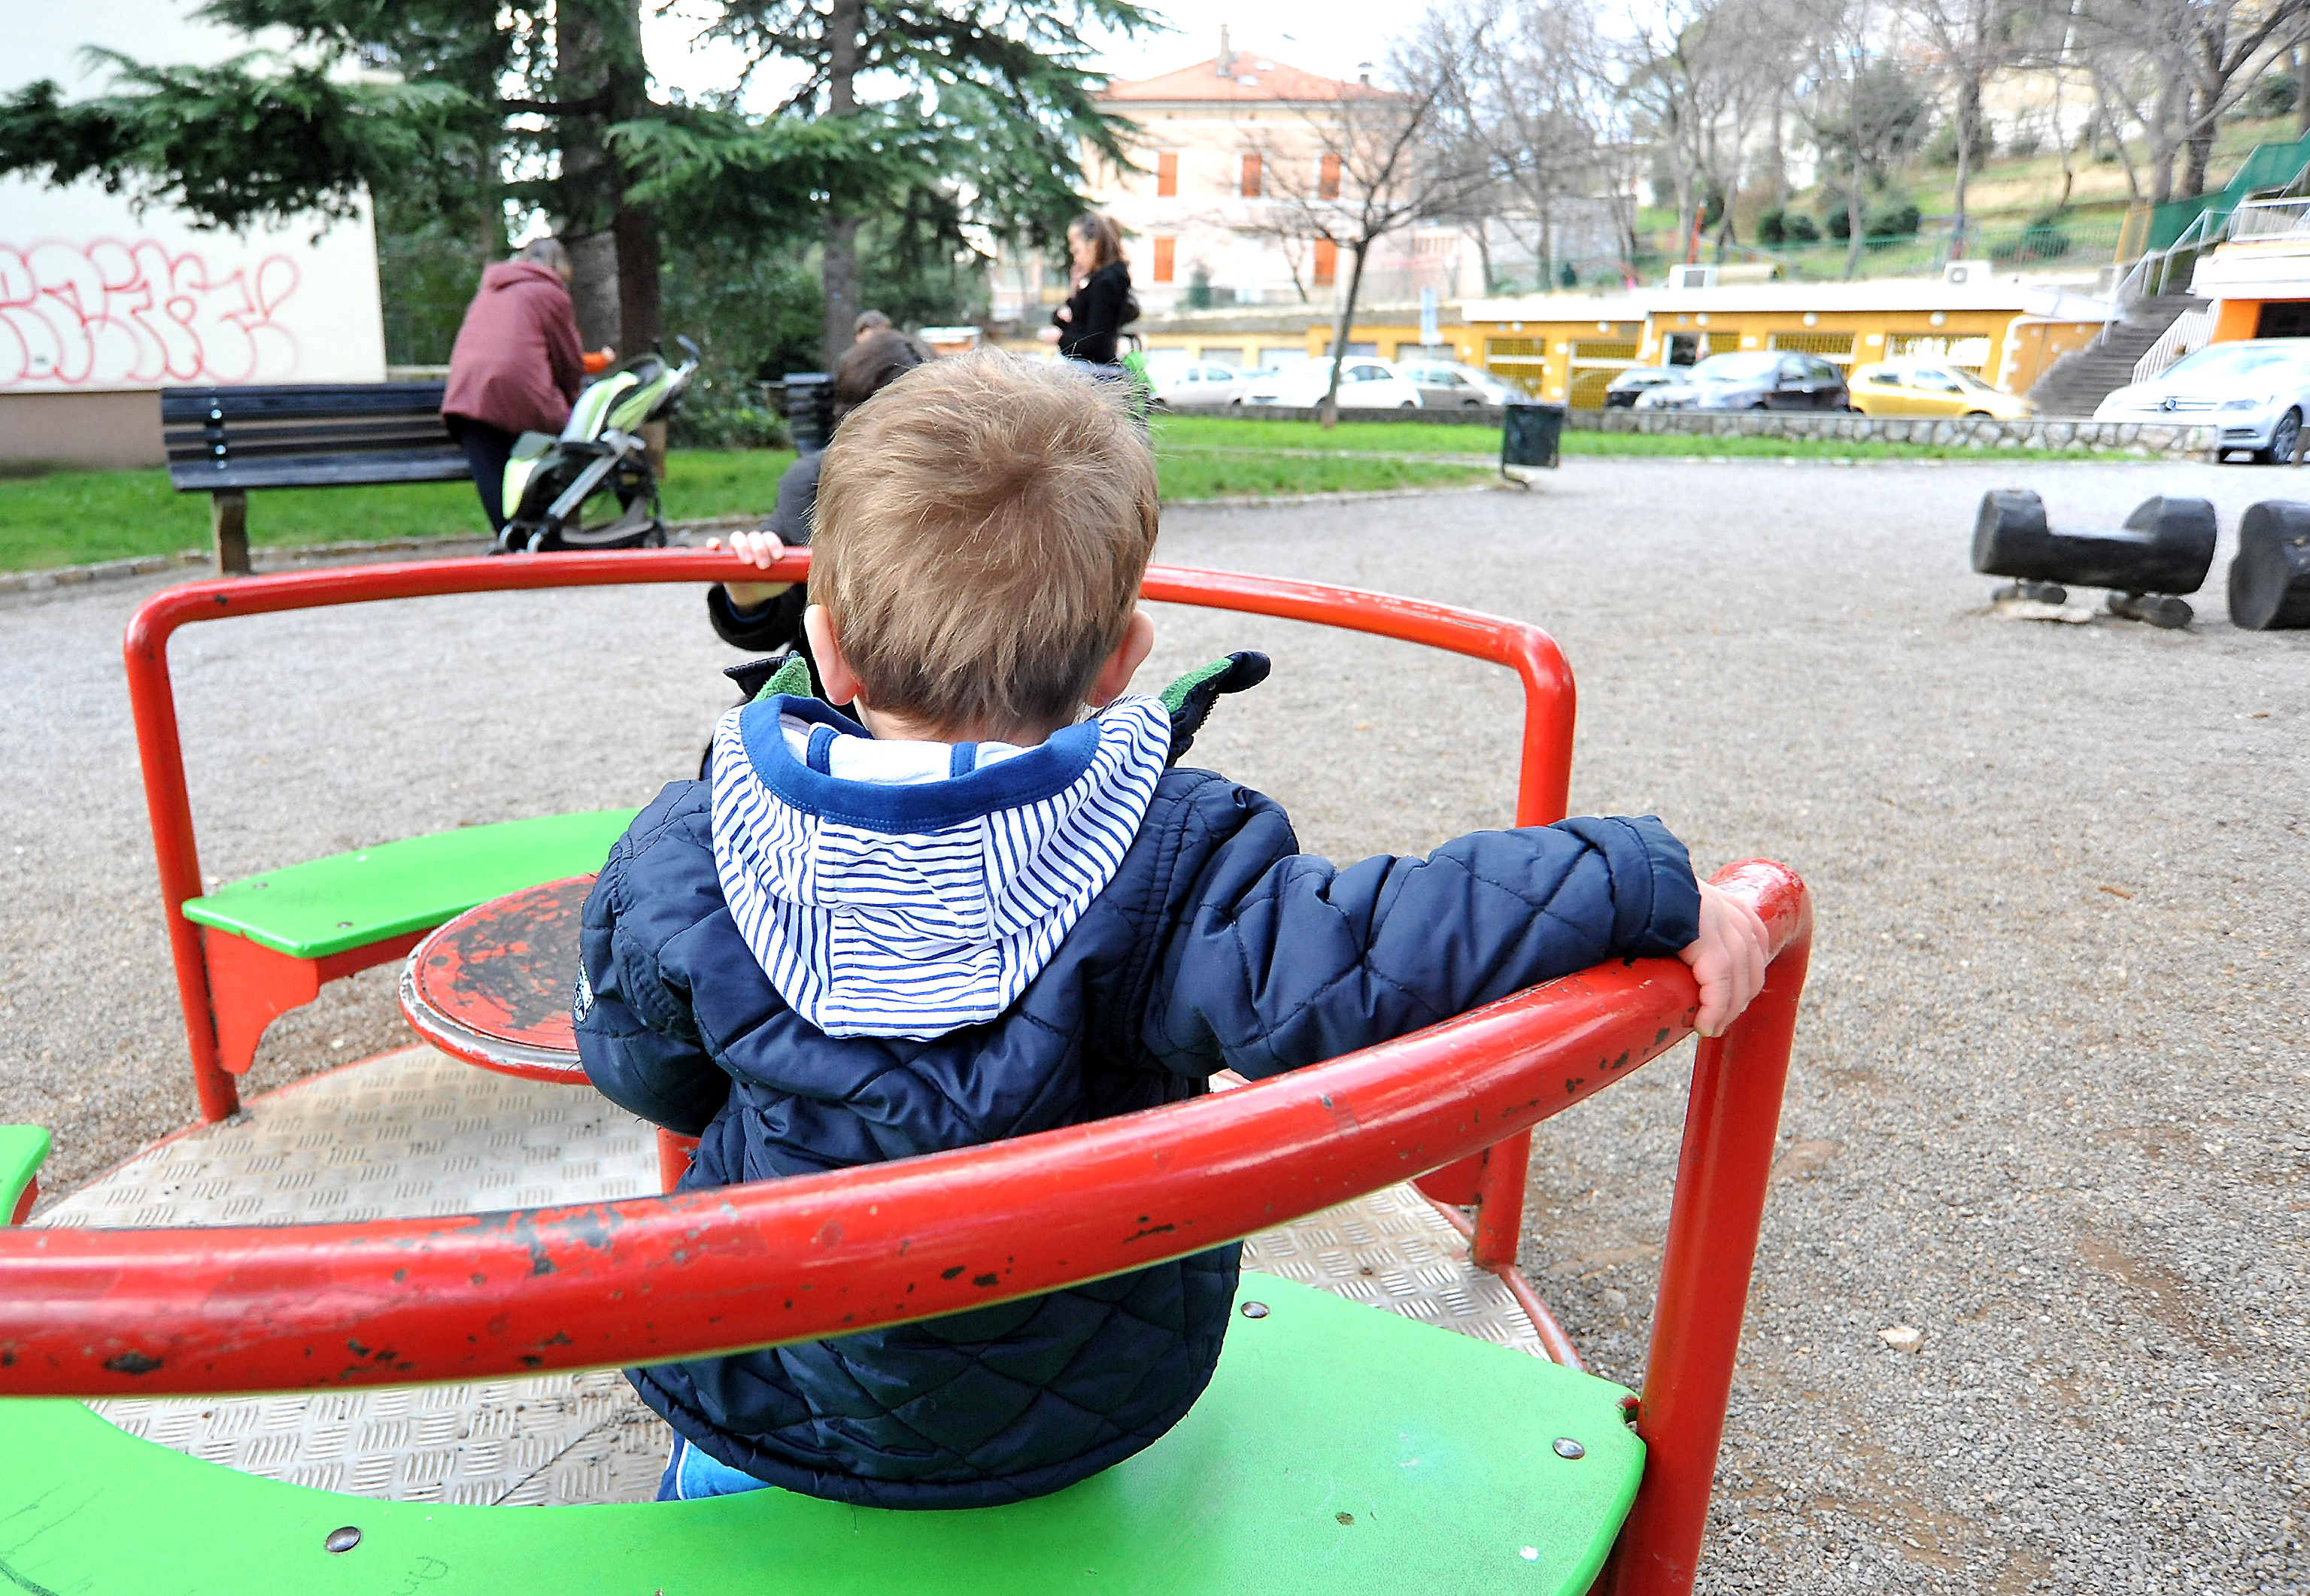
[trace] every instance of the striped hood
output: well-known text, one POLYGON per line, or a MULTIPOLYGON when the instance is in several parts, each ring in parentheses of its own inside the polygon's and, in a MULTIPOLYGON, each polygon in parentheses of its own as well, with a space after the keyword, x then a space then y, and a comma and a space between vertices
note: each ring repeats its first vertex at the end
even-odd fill
POLYGON ((1133 696, 1035 746, 878 742, 846 716, 814 699, 773 695, 730 710, 716 725, 712 760, 712 827, 716 864, 725 899, 745 941, 785 1002, 828 1036, 926 1039, 995 1018, 1014 1002, 1115 873, 1140 826, 1170 752, 1174 725, 1163 702, 1133 696))

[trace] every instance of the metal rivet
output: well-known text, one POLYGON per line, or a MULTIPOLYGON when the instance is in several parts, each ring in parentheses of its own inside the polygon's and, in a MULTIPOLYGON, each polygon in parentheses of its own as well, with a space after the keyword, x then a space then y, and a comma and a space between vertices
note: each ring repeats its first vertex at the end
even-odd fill
POLYGON ((345 1525, 332 1531, 325 1538, 324 1549, 331 1554, 339 1554, 351 1550, 360 1543, 363 1532, 357 1527, 345 1525))
POLYGON ((1259 1319, 1267 1316, 1270 1311, 1267 1305, 1255 1301, 1246 1301, 1241 1305, 1239 1310, 1244 1318, 1259 1319))
POLYGON ((1576 1440, 1568 1437, 1561 1437, 1553 1442, 1553 1449, 1558 1455, 1568 1460, 1579 1460, 1585 1455, 1585 1446, 1576 1440))

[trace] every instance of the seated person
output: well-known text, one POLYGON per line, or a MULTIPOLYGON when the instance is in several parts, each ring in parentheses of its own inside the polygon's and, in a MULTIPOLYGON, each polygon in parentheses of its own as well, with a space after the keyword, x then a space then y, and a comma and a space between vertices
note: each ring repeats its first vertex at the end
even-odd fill
MULTIPOLYGON (((700 1143, 682 1190, 784 1177, 982 1144, 1188 1098, 1226 1067, 1255 1080, 1336 1056, 1610 958, 1680 954, 1700 979, 1702 1029, 1720 1030, 1760 987, 1766 933, 1750 910, 1695 878, 1683 847, 1655 819, 1594 819, 1464 836, 1422 857, 1375 857, 1344 869, 1299 852, 1284 811, 1257 792, 1176 761, 1220 694, 1255 683, 1267 662, 1244 654, 1187 678, 1176 703, 1128 690, 1154 633, 1136 595, 1158 530, 1154 463, 1120 395, 1082 369, 983 351, 925 364, 858 407, 824 454, 808 630, 829 698, 854 704, 857 719, 773 685, 717 723, 709 780, 670 784, 612 848, 584 910, 575 1019, 585 1068, 608 1097, 700 1143)), ((1230 1244, 1109 1279, 890 1329, 627 1371, 640 1395, 678 1434, 661 1496, 685 1499, 771 1486, 850 1504, 934 1510, 1009 1503, 1061 1489, 1149 1446, 1185 1415, 1211 1379, 1229 1318, 1239 1248, 1230 1244)))
MULTIPOLYGON (((734 646, 761 655, 797 647, 807 661, 810 647, 801 628, 801 617, 807 605, 807 584, 738 582, 717 585, 708 591, 708 618, 718 636, 734 646)), ((781 475, 776 508, 765 530, 734 533, 727 547, 758 567, 766 568, 790 545, 808 545, 812 539, 812 522, 824 451, 804 453, 781 475)), ((860 335, 836 366, 833 415, 837 426, 869 397, 925 359, 911 340, 890 329, 886 317, 879 329, 866 329, 863 315, 860 335)), ((714 537, 706 547, 719 551, 724 542, 714 537)))

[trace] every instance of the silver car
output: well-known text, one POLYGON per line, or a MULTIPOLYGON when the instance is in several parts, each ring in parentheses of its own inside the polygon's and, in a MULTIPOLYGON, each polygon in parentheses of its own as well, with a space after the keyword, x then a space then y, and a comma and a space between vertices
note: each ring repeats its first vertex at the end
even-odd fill
POLYGON ((2105 397, 2094 413, 2097 421, 2203 422, 2215 428, 2218 458, 2243 449, 2264 463, 2289 461, 2301 436, 2305 415, 2310 415, 2310 337, 2226 342, 2198 350, 2154 378, 2121 387, 2105 397))
POLYGON ((1457 362, 1426 360, 1398 360, 1400 373, 1420 389, 1425 408, 1463 408, 1498 407, 1523 395, 1488 373, 1457 362))

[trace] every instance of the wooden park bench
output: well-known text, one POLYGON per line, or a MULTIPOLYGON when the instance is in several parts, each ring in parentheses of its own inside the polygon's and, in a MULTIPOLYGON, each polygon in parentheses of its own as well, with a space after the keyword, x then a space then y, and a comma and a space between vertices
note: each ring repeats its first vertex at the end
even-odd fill
POLYGON ((247 535, 247 493, 252 490, 366 485, 464 480, 469 464, 443 426, 439 412, 445 386, 437 382, 162 388, 161 419, 172 485, 178 492, 209 492, 218 573, 248 574, 250 569, 247 535))

